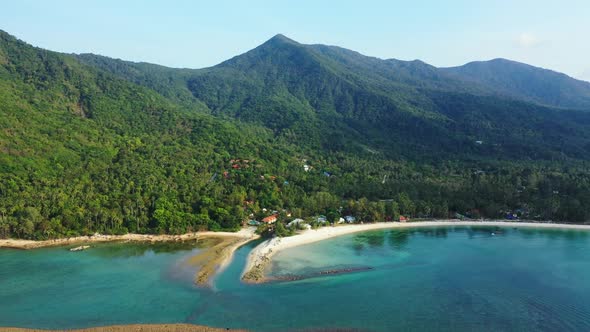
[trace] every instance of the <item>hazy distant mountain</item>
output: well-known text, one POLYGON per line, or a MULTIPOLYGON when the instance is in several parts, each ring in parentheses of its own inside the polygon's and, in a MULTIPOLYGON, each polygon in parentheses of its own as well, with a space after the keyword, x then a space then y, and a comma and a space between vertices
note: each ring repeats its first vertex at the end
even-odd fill
POLYGON ((445 72, 454 74, 463 79, 485 85, 504 94, 556 107, 590 110, 590 83, 572 78, 564 74, 549 70, 535 67, 525 64, 503 59, 497 59, 485 62, 472 62, 463 66, 443 69, 445 72))

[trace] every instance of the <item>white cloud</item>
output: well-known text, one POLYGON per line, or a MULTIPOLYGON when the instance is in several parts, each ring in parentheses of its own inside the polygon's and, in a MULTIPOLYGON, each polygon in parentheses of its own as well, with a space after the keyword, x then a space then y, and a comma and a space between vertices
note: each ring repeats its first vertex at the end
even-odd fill
POLYGON ((531 33, 525 32, 524 32, 519 35, 517 39, 517 43, 520 47, 527 48, 531 48, 539 45, 542 41, 535 35, 531 33))

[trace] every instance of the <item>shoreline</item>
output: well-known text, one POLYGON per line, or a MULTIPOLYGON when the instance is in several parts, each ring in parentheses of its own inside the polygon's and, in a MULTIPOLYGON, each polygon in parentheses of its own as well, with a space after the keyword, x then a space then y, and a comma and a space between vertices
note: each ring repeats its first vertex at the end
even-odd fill
POLYGON ((158 235, 136 234, 131 233, 123 235, 105 235, 97 234, 90 236, 86 236, 40 241, 13 239, 0 239, 0 248, 19 249, 26 250, 59 246, 66 246, 80 244, 90 244, 114 242, 120 241, 131 242, 148 242, 152 243, 171 242, 197 241, 201 239, 218 239, 220 241, 209 247, 204 248, 202 252, 186 260, 186 264, 199 267, 194 279, 195 284, 200 286, 213 287, 212 282, 215 276, 221 272, 230 264, 236 250, 243 245, 260 237, 255 232, 255 227, 246 227, 237 232, 201 232, 189 233, 181 235, 158 235))
MULTIPOLYGON (((217 328, 205 326, 188 324, 132 324, 128 325, 117 325, 107 326, 76 329, 69 329, 66 331, 75 332, 122 332, 126 331, 145 332, 210 332, 233 331, 245 331, 247 330, 235 329, 217 328)), ((58 330, 34 329, 10 327, 0 327, 0 330, 8 332, 40 332, 63 331, 62 329, 58 330)))
POLYGON ((122 235, 104 235, 97 233, 90 236, 82 236, 38 241, 34 240, 14 239, 0 239, 0 248, 21 249, 33 249, 57 246, 64 246, 85 243, 101 243, 121 241, 134 242, 177 242, 196 240, 203 238, 219 237, 222 238, 234 237, 239 238, 251 238, 255 232, 252 228, 248 227, 236 232, 215 232, 211 231, 187 233, 180 235, 163 235, 141 234, 130 233, 122 235))
POLYGON ((274 255, 282 250, 316 242, 344 235, 373 230, 404 228, 466 226, 486 226, 509 227, 522 227, 556 229, 567 229, 586 230, 590 231, 590 225, 567 224, 532 222, 487 221, 436 220, 438 221, 421 221, 404 223, 396 222, 385 222, 366 224, 343 225, 337 226, 328 226, 313 230, 307 230, 292 236, 283 238, 277 237, 264 241, 251 251, 248 257, 241 279, 247 283, 263 283, 268 281, 265 273, 266 268, 274 255))

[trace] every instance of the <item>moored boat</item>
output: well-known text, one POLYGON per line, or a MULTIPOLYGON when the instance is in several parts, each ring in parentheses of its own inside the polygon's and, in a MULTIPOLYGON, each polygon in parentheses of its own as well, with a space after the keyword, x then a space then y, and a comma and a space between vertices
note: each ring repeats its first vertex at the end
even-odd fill
POLYGON ((88 245, 83 245, 85 246, 81 246, 69 249, 69 251, 73 252, 82 251, 87 249, 91 247, 88 245))

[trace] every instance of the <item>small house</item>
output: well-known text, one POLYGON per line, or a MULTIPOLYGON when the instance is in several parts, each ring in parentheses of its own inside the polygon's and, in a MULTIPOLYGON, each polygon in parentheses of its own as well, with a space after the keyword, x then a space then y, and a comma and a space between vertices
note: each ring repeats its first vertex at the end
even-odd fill
POLYGON ((302 223, 304 223, 304 220, 299 218, 297 218, 293 220, 286 225, 287 227, 291 227, 296 226, 302 223))
POLYGON ((347 223, 354 223, 356 220, 357 219, 353 216, 347 215, 349 216, 345 216, 344 218, 347 223))
POLYGON ((516 220, 518 219, 518 215, 514 213, 507 213, 505 217, 508 220, 516 220))
POLYGON ((325 216, 321 215, 317 217, 316 220, 319 223, 327 223, 327 218, 325 216))
POLYGON ((273 215, 266 217, 262 219, 262 222, 266 224, 272 224, 276 222, 277 221, 277 217, 276 215, 273 215))
POLYGON ((408 218, 404 216, 400 216, 399 218, 399 222, 403 222, 404 223, 409 221, 409 218, 408 218))

